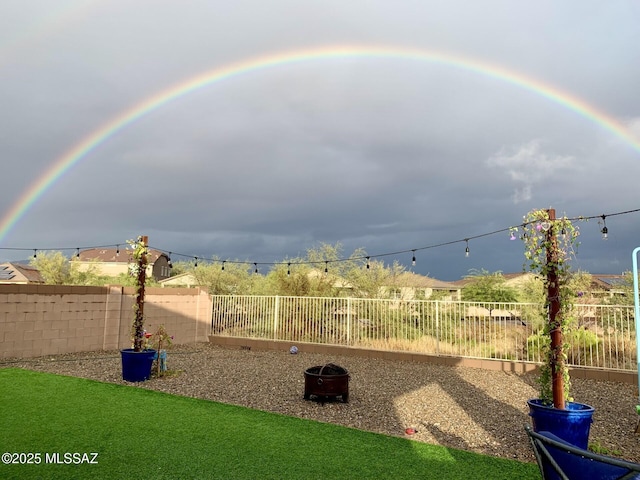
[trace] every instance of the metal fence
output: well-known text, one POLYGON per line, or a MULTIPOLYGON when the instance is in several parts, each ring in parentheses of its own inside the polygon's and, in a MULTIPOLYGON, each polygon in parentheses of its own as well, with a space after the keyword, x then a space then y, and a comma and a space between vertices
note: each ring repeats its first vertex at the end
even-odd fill
MULTIPOLYGON (((543 361, 541 351, 546 338, 542 333, 545 321, 544 311, 540 305, 516 303, 487 303, 417 300, 412 301, 375 299, 271 296, 213 296, 212 334, 300 342, 320 343, 386 350, 413 351, 427 354, 539 362, 543 361)), ((570 318, 570 329, 564 340, 569 344, 568 361, 570 365, 628 370, 637 370, 636 337, 633 306, 577 305, 572 308, 570 318)))

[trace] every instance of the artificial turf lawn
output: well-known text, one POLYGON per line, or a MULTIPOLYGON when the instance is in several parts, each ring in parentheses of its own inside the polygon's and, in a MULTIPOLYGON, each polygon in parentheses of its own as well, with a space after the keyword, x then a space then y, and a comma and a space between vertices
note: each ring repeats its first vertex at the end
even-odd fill
POLYGON ((538 466, 348 428, 203 400, 176 396, 134 387, 11 368, 0 369, 0 453, 40 453, 40 464, 0 464, 0 478, 54 478, 231 479, 458 479, 539 479, 538 466), (75 463, 92 457, 67 457, 73 463, 65 464, 65 453, 97 453, 97 464, 75 463), (54 453, 59 453, 59 463, 49 463, 54 453))

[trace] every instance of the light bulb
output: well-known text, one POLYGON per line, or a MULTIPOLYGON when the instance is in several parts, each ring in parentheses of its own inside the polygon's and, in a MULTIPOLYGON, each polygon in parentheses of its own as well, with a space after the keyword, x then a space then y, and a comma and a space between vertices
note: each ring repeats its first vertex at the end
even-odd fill
POLYGON ((412 250, 413 254, 412 259, 412 266, 415 266, 416 264, 415 250, 412 250))
POLYGON ((606 225, 606 215, 602 215, 601 218, 602 218, 603 228, 601 229, 602 237, 603 240, 607 240, 608 236, 608 229, 606 225))

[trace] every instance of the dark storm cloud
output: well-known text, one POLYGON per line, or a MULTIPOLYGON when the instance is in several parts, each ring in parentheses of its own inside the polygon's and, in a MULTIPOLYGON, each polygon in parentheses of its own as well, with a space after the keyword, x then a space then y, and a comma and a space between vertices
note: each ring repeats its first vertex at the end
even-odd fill
MULTIPOLYGON (((139 234, 148 234, 154 247, 192 255, 272 262, 300 255, 321 242, 342 244, 345 256, 360 246, 373 255, 461 240, 518 224, 529 209, 553 207, 570 217, 638 209, 639 150, 593 121, 533 91, 449 65, 388 58, 351 58, 275 66, 218 82, 173 100, 118 132, 89 153, 55 183, 0 242, 2 246, 38 248, 122 243, 139 234)), ((339 2, 171 2, 165 1, 59 2, 54 9, 48 2, 29 0, 0 7, 0 17, 8 24, 0 32, 0 71, 3 77, 0 120, 3 191, 0 209, 4 213, 53 163, 90 134, 153 94, 213 69, 266 54, 330 45, 392 45, 443 52, 497 65, 575 96, 639 134, 640 104, 636 86, 640 82, 638 8, 630 2, 579 2, 516 4, 512 2, 339 2)), ((464 258, 464 242, 418 252, 418 271, 452 281, 474 268, 517 272, 522 266, 522 246, 502 234, 470 241, 471 257, 464 258)), ((637 214, 612 218, 610 240, 602 242, 596 222, 585 223, 578 266, 596 273, 630 270, 630 252, 639 237, 637 214)), ((410 263, 407 254, 383 259, 410 263)), ((0 260, 14 253, 0 250, 0 260)))

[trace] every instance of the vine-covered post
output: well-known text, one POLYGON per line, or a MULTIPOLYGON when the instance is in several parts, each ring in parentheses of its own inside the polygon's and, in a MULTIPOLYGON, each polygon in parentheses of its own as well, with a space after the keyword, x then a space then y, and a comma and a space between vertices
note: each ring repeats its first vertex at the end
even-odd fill
POLYGON ((565 408, 563 376, 563 351, 562 318, 560 295, 561 295, 558 274, 558 261, 557 234, 559 233, 555 227, 555 209, 548 209, 547 212, 550 225, 546 232, 547 240, 546 259, 547 263, 547 287, 548 317, 550 336, 550 347, 551 351, 550 362, 552 381, 552 391, 554 407, 562 409, 565 408))
POLYGON ((144 303, 146 276, 147 256, 148 236, 140 236, 134 250, 134 257, 137 262, 136 302, 135 309, 134 330, 133 335, 134 339, 134 343, 133 347, 135 352, 139 352, 143 350, 144 332, 144 303))
MULTIPOLYGON (((525 261, 524 268, 540 276, 544 283, 545 302, 544 307, 544 327, 542 335, 544 361, 540 369, 539 383, 540 387, 540 399, 547 405, 552 405, 558 409, 566 409, 566 402, 571 401, 570 392, 570 381, 566 355, 567 346, 564 338, 568 324, 574 295, 569 285, 570 271, 569 258, 575 254, 574 248, 578 243, 579 230, 567 217, 557 218, 555 209, 534 209, 524 217, 523 230, 521 237, 525 245, 525 261)), ((518 227, 512 227, 512 235, 518 231, 518 227)))

